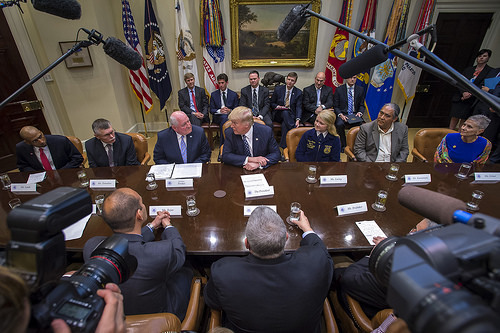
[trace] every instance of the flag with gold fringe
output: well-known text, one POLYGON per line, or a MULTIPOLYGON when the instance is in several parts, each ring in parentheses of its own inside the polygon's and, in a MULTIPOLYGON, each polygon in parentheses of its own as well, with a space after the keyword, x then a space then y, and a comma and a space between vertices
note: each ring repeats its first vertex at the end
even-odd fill
POLYGON ((190 29, 188 23, 183 0, 175 0, 176 20, 176 52, 178 60, 178 65, 180 85, 181 87, 185 87, 186 85, 184 81, 184 74, 191 73, 194 75, 196 84, 200 85, 196 60, 196 54, 194 48, 194 40, 190 29))

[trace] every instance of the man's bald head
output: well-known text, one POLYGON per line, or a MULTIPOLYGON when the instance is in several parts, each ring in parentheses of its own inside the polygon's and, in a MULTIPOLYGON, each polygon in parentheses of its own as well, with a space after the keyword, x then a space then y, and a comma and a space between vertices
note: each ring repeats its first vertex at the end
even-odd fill
POLYGON ((24 126, 20 131, 19 133, 21 137, 25 142, 27 144, 37 147, 45 147, 46 145, 46 139, 44 135, 38 128, 31 126, 24 126))
POLYGON ((135 191, 129 188, 120 188, 111 193, 104 201, 102 214, 103 218, 113 231, 129 232, 134 229, 138 210, 145 210, 145 206, 143 204, 141 196, 135 191))

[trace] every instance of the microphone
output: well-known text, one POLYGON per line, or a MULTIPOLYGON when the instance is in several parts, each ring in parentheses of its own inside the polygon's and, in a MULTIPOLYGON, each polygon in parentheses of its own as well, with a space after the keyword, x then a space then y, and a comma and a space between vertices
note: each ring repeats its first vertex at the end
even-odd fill
POLYGON ((79 3, 75 0, 32 0, 33 7, 37 10, 57 16, 64 18, 73 20, 80 19, 81 15, 81 7, 79 3))
POLYGON ((277 37, 279 41, 285 42, 289 42, 295 36, 305 23, 307 18, 305 10, 309 5, 298 5, 293 7, 292 9, 282 22, 278 28, 277 33, 277 37))
POLYGON ((353 58, 339 67, 339 75, 344 79, 346 79, 363 72, 367 72, 373 67, 387 60, 388 58, 388 49, 385 45, 377 44, 357 57, 353 58))
POLYGON ((447 225, 463 219, 456 216, 461 211, 466 211, 466 206, 464 202, 458 199, 425 189, 414 186, 405 186, 398 192, 398 200, 401 205, 433 221, 447 225))

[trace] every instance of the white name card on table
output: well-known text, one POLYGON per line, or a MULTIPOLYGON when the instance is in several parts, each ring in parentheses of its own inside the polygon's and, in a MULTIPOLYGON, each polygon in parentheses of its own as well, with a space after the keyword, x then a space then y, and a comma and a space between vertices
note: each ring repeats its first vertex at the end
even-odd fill
POLYGON ((274 194, 274 186, 269 186, 265 187, 258 187, 246 188, 245 191, 245 195, 246 199, 252 198, 273 196, 274 194))
MULTIPOLYGON (((260 206, 258 205, 245 205, 244 208, 244 216, 246 217, 250 216, 253 211, 258 207, 260 206)), ((260 205, 266 207, 267 207, 277 212, 277 206, 275 205, 260 205)))
POLYGON ((12 183, 11 186, 11 192, 20 192, 24 193, 31 192, 29 193, 36 192, 36 183, 29 184, 27 183, 12 183))
POLYGON ((405 185, 425 185, 431 182, 431 174, 412 174, 408 175, 405 175, 405 185))
POLYGON ((490 183, 494 184, 495 183, 500 182, 500 172, 476 172, 474 173, 475 179, 476 180, 471 183, 490 183))
POLYGON ((347 175, 322 175, 324 176, 320 176, 320 184, 321 186, 328 185, 332 185, 343 186, 347 184, 347 175))
POLYGON ((362 221, 356 222, 356 224, 371 245, 375 245, 373 238, 378 236, 386 238, 388 237, 385 234, 380 228, 375 221, 371 220, 372 221, 362 221))
POLYGON ((336 207, 338 212, 339 217, 340 216, 358 213, 367 212, 367 206, 366 202, 359 202, 355 203, 347 204, 343 205, 339 205, 336 207))
POLYGON ((166 187, 167 188, 192 188, 193 186, 193 179, 171 179, 165 181, 166 187))
POLYGON ((157 212, 164 211, 165 211, 169 212, 171 216, 180 216, 182 215, 181 210, 181 206, 179 205, 174 205, 170 206, 150 206, 149 209, 149 213, 150 217, 154 217, 153 218, 157 216, 157 212))
POLYGON ((90 182, 90 188, 99 188, 112 189, 116 188, 116 179, 91 179, 90 182))
POLYGON ((41 182, 45 179, 46 172, 39 172, 41 173, 30 174, 28 179, 27 183, 30 184, 41 182))
POLYGON ((251 175, 242 175, 240 176, 244 187, 245 189, 249 188, 258 187, 270 186, 269 185, 264 175, 265 174, 253 174, 251 175))

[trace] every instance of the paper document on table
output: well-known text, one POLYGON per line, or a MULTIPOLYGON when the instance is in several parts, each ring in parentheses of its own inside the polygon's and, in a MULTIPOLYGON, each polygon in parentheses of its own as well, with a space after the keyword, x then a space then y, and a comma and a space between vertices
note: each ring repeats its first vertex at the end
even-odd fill
POLYGON ((148 173, 154 173, 156 181, 157 180, 162 180, 171 178, 172 173, 174 169, 175 164, 173 163, 171 164, 164 164, 152 165, 148 173))
POLYGON ((88 223, 91 214, 89 214, 75 223, 66 228, 62 230, 65 236, 65 241, 81 238, 82 235, 87 223, 88 223))
POLYGON ((27 182, 28 184, 42 182, 45 178, 46 172, 38 172, 40 173, 30 174, 27 182))
POLYGON ((370 244, 371 245, 376 245, 373 241, 373 237, 380 236, 385 238, 387 237, 374 220, 370 220, 372 221, 360 221, 356 222, 356 224, 364 235, 370 244))
POLYGON ((202 174, 202 163, 189 163, 185 164, 176 164, 172 173, 171 179, 193 178, 201 178, 202 174))
POLYGON ((262 174, 254 174, 252 175, 241 175, 242 182, 245 189, 255 187, 269 187, 268 183, 264 175, 262 174))

